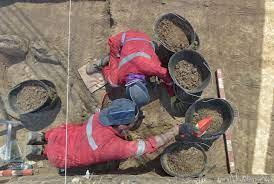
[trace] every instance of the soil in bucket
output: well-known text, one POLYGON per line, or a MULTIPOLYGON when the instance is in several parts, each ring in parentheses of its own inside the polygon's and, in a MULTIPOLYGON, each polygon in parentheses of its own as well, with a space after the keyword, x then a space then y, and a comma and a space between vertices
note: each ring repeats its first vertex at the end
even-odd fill
POLYGON ((183 146, 179 146, 172 152, 167 155, 167 159, 166 161, 167 165, 172 172, 177 174, 180 175, 191 175, 199 172, 203 170, 204 166, 204 156, 202 152, 198 149, 194 147, 190 147, 189 149, 185 149, 183 146))
POLYGON ((158 26, 159 34, 159 38, 176 51, 179 51, 189 46, 189 41, 185 33, 175 22, 165 19, 160 22, 158 26))
POLYGON ((202 75, 200 70, 197 66, 190 63, 184 60, 182 60, 177 63, 174 69, 175 76, 180 86, 188 90, 191 90, 201 85, 202 83, 202 75))
POLYGON ((33 110, 39 107, 44 103, 45 103, 48 97, 47 91, 43 88, 40 86, 33 86, 29 85, 24 87, 23 87, 19 93, 17 94, 17 98, 16 105, 21 111, 25 112, 33 110))
POLYGON ((194 114, 192 123, 195 124, 196 124, 203 119, 209 117, 209 116, 212 117, 212 122, 209 128, 207 129, 206 134, 210 134, 217 133, 220 129, 223 123, 223 119, 222 114, 219 110, 213 107, 205 107, 207 108, 202 108, 197 110, 194 114))

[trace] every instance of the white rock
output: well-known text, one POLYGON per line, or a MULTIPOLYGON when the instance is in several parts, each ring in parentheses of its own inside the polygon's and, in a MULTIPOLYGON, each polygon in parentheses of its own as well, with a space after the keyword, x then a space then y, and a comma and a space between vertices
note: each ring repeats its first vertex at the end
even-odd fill
POLYGON ((91 178, 90 177, 90 173, 88 169, 86 172, 86 175, 84 177, 87 179, 91 178))
POLYGON ((76 177, 72 179, 72 183, 75 184, 81 183, 80 182, 80 178, 76 177))

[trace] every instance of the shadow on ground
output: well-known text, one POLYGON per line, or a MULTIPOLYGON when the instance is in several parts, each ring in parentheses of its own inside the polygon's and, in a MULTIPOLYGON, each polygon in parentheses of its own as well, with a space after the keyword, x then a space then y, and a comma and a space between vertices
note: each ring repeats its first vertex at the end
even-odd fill
MULTIPOLYGON (((98 175, 105 174, 114 174, 121 175, 119 174, 134 175, 138 175, 147 173, 152 171, 157 173, 158 175, 163 176, 167 176, 167 175, 161 167, 160 160, 160 156, 158 156, 158 157, 148 162, 144 165, 138 167, 134 167, 123 170, 119 170, 119 161, 115 161, 101 164, 94 165, 94 166, 79 168, 71 168, 67 170, 67 172, 69 176, 80 175, 85 175, 87 170, 91 173, 98 175)), ((60 174, 62 175, 65 173, 61 172, 60 174)))
POLYGON ((25 114, 20 115, 20 120, 24 126, 24 128, 25 128, 31 131, 39 131, 51 125, 54 121, 56 117, 60 111, 61 107, 61 101, 59 97, 58 97, 54 103, 52 107, 36 112, 25 114))
POLYGON ((267 155, 267 159, 266 163, 270 163, 268 164, 267 164, 265 169, 266 171, 266 173, 274 173, 274 158, 273 160, 274 154, 273 156, 274 152, 274 142, 270 140, 273 140, 274 138, 274 100, 273 98, 272 106, 272 110, 271 123, 271 127, 269 141, 270 139, 268 146, 267 155))

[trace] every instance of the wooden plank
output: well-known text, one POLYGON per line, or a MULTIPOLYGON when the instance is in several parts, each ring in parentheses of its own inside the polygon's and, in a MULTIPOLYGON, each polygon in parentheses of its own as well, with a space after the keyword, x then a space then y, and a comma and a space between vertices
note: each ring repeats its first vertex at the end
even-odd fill
MULTIPOLYGON (((223 136, 224 143, 225 147, 226 158, 227 164, 228 173, 231 174, 235 174, 236 170, 235 167, 235 163, 233 150, 232 145, 232 132, 231 127, 230 127, 223 136)), ((223 74, 221 69, 217 69, 216 73, 217 81, 218 94, 220 98, 225 99, 224 83, 223 78, 223 74)))
POLYGON ((78 71, 84 83, 90 92, 91 93, 93 93, 98 90, 102 88, 106 85, 106 81, 105 81, 103 76, 101 72, 97 72, 91 75, 88 75, 86 72, 86 68, 87 64, 78 69, 78 71))

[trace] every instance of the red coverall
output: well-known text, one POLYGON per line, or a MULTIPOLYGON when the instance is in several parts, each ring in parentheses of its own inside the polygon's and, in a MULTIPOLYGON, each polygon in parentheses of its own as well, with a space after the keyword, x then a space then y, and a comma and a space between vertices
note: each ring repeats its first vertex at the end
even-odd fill
MULTIPOLYGON (((154 137, 151 137, 146 140, 128 141, 121 138, 117 131, 110 126, 103 126, 99 120, 99 113, 96 113, 94 116, 90 117, 88 121, 81 125, 73 124, 68 124, 68 141, 67 164, 68 168, 74 167, 78 167, 87 166, 98 163, 115 160, 126 159, 133 156, 139 156, 146 153, 150 153, 156 151, 156 142, 154 137)), ((51 164, 58 168, 65 168, 65 147, 66 143, 65 130, 65 125, 61 125, 46 132, 46 139, 48 142, 45 148, 44 153, 48 159, 51 164)))
POLYGON ((144 75, 148 77, 153 76, 157 76, 164 81, 166 85, 172 85, 172 80, 167 69, 163 67, 161 67, 161 63, 158 57, 155 53, 153 45, 149 37, 144 33, 136 31, 129 30, 129 31, 120 33, 114 36, 109 38, 108 42, 110 49, 110 60, 108 65, 103 68, 103 74, 105 78, 113 87, 117 87, 125 84, 128 74, 140 74, 144 75))

